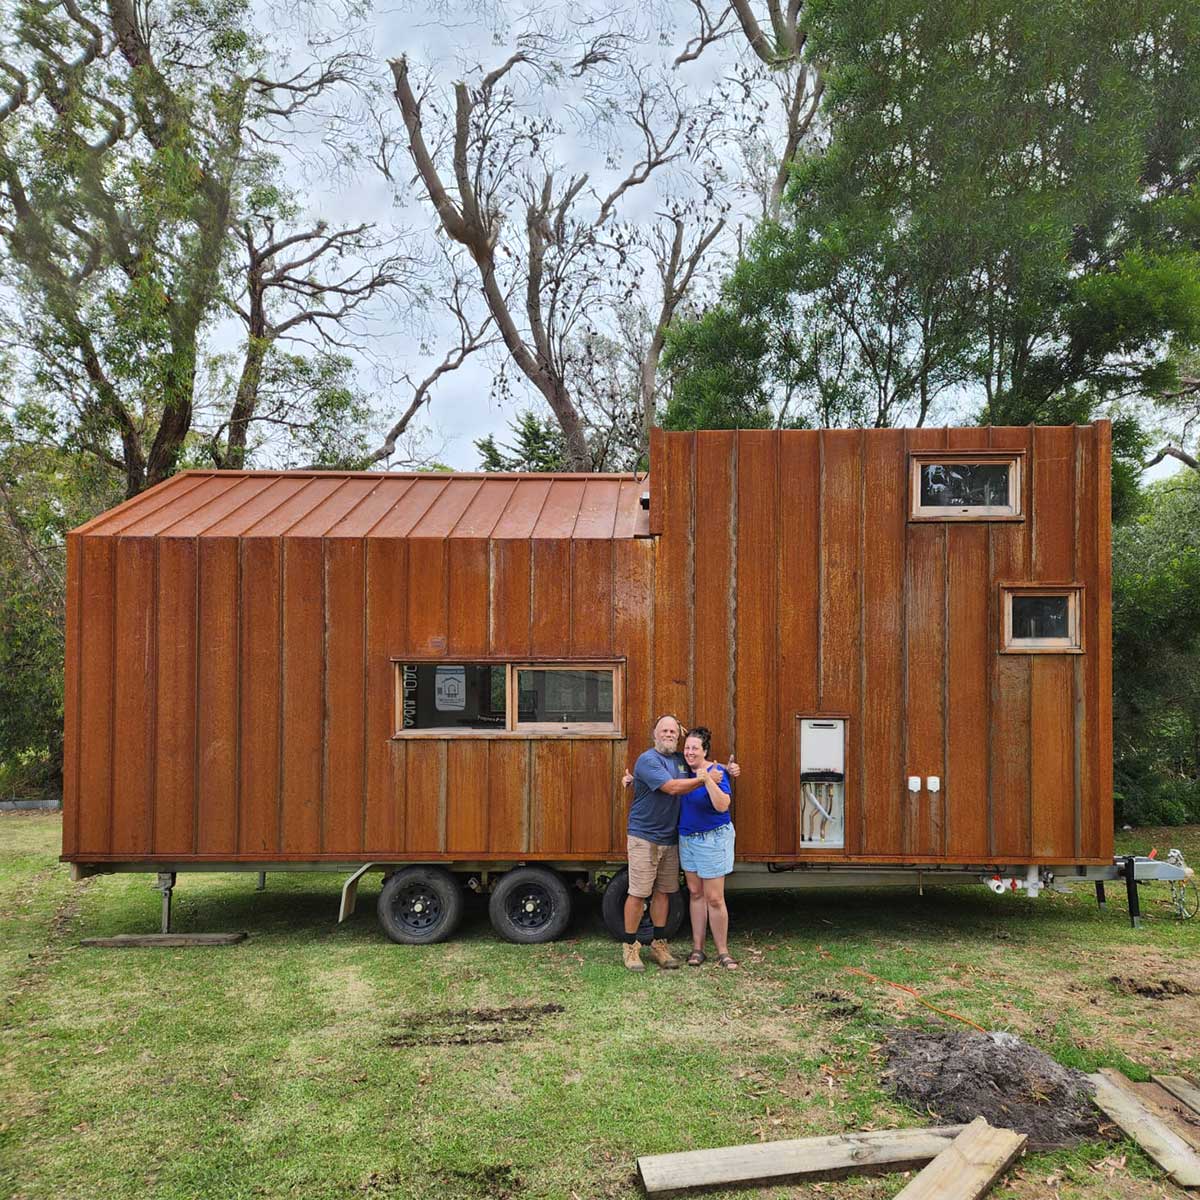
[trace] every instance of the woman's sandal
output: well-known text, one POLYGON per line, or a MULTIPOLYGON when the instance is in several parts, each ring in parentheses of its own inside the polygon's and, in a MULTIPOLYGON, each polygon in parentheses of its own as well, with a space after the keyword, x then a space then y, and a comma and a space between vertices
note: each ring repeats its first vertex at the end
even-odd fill
POLYGON ((739 963, 730 954, 726 953, 718 956, 716 961, 718 966, 728 970, 736 970, 740 969, 739 963))
POLYGON ((693 966, 698 967, 707 961, 707 955, 701 950, 693 950, 686 960, 688 966, 693 966))

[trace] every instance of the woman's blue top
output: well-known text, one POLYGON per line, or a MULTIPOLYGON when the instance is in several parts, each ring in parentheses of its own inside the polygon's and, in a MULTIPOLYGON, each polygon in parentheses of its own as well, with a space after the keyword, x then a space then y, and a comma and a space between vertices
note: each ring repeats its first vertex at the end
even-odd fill
MULTIPOLYGON (((681 836, 710 831, 732 822, 730 811, 719 812, 714 808, 709 798, 706 786, 702 784, 694 790, 681 795, 680 821, 679 832, 681 836)), ((716 766, 719 786, 722 792, 731 795, 731 788, 728 774, 723 767, 716 766)))

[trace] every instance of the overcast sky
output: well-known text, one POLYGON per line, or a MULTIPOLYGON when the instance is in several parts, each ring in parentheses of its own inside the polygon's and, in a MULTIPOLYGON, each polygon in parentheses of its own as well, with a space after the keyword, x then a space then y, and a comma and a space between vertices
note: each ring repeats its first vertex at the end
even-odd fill
MULTIPOLYGON (((466 0, 425 1, 376 7, 367 21, 370 50, 385 84, 391 84, 386 60, 405 54, 416 70, 428 68, 443 87, 505 62, 522 31, 550 26, 583 38, 590 29, 616 27, 634 36, 645 70, 666 70, 694 31, 694 10, 688 0, 646 0, 626 7, 581 0, 568 4, 466 0)), ((499 403, 492 395, 491 383, 496 361, 479 354, 439 382, 422 423, 430 432, 423 448, 457 470, 477 470, 480 460, 473 441, 489 433, 506 442, 507 424, 519 409, 541 400, 519 377, 515 402, 499 403)), ((398 226, 431 239, 443 237, 430 208, 411 178, 411 164, 401 149, 394 160, 394 184, 372 169, 359 170, 352 179, 335 181, 311 173, 297 180, 299 191, 308 198, 312 215, 345 225, 365 221, 398 226)), ((452 339, 451 330, 434 315, 424 338, 384 313, 371 329, 377 354, 393 369, 404 368, 420 379, 442 358, 452 339)), ((554 148, 560 164, 568 172, 588 171, 598 188, 623 176, 631 160, 628 154, 607 166, 590 135, 573 120, 569 84, 552 95, 551 112, 561 118, 566 130, 554 148)), ((735 68, 742 41, 731 39, 708 48, 700 60, 673 72, 697 96, 705 96, 735 68)), ((725 252, 732 253, 737 226, 748 232, 757 218, 757 202, 730 192, 735 203, 725 252)), ((625 216, 650 220, 662 196, 654 181, 630 197, 625 216)), ((386 428, 408 402, 400 389, 389 404, 386 394, 377 395, 381 428, 386 428)), ((394 99, 386 92, 382 103, 397 128, 401 127, 394 99)), ((1149 479, 1170 474, 1180 465, 1170 459, 1149 473, 1149 479)), ((952 401, 930 423, 955 423, 952 401)), ((371 368, 364 365, 363 382, 372 378, 371 368)))

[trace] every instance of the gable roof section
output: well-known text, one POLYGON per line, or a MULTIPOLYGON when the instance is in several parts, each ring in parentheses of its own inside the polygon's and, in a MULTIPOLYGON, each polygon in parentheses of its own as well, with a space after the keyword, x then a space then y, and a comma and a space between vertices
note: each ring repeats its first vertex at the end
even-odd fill
POLYGON ((649 488, 647 478, 628 475, 329 472, 265 472, 187 471, 96 517, 72 532, 96 537, 247 537, 559 539, 625 539, 650 535, 648 514, 641 506, 641 495, 649 488))

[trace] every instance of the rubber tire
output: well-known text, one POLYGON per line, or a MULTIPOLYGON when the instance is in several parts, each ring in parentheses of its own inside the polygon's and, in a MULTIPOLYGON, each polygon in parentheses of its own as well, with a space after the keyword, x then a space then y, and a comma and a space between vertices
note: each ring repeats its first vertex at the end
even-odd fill
POLYGON ((572 919, 572 901, 569 889, 557 872, 544 867, 519 867, 505 873, 495 885, 489 897, 489 917, 496 933, 507 941, 520 944, 537 944, 555 940, 563 935, 572 919), (513 918, 508 906, 523 893, 549 907, 544 922, 533 926, 522 925, 513 918))
MULTIPOLYGON (((608 931, 615 940, 621 941, 625 940, 624 915, 624 906, 628 893, 628 868, 621 868, 612 878, 602 897, 601 908, 604 924, 608 931)), ((668 940, 678 934, 687 913, 687 906, 684 900, 684 889, 669 894, 669 905, 667 922, 664 928, 668 940)), ((648 944, 653 938, 653 929, 647 909, 638 932, 638 940, 643 944, 648 944)))
POLYGON ((388 939, 400 944, 423 945, 444 941, 454 933, 461 921, 464 908, 463 890, 457 879, 447 870, 433 866, 410 866, 397 871, 386 879, 378 899, 377 910, 379 921, 388 939), (440 909, 440 914, 427 925, 404 919, 399 910, 403 902, 403 894, 413 888, 422 890, 440 909))

